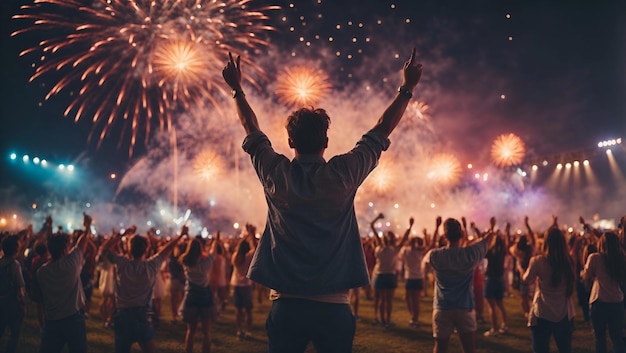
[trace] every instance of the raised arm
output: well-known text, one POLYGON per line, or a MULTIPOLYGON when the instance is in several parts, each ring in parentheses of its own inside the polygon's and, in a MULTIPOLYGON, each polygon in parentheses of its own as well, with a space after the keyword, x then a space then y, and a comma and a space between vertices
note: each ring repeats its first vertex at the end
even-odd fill
POLYGON ((162 257, 167 258, 173 250, 176 245, 180 240, 182 237, 188 234, 188 227, 184 225, 181 229, 180 234, 172 239, 157 252, 157 256, 161 256, 162 257))
POLYGON ((481 233, 474 223, 472 222, 474 230, 478 235, 480 237, 489 245, 491 242, 495 234, 494 230, 496 222, 496 218, 491 216, 490 221, 490 227, 488 231, 484 233, 481 233))
POLYGON ((412 216, 409 220, 409 226, 405 232, 398 245, 398 247, 403 247, 406 242, 410 234, 412 228, 414 224, 414 219, 412 216))
POLYGON ((548 228, 559 228, 558 223, 558 218, 557 216, 553 214, 552 217, 552 223, 550 227, 548 228))
POLYGON ((595 228, 592 228, 589 224, 585 222, 584 218, 581 216, 579 216, 579 220, 582 225, 584 230, 591 235, 592 235, 599 239, 602 235, 602 232, 595 228))
POLYGON ((229 51, 229 60, 222 72, 223 78, 232 90, 236 105, 238 117, 247 135, 252 132, 260 130, 257 118, 254 112, 247 101, 247 100, 241 86, 241 77, 240 56, 237 56, 236 60, 234 60, 232 55, 229 51))
POLYGON ((124 233, 114 232, 112 233, 111 237, 104 242, 101 246, 101 251, 102 255, 106 256, 106 254, 112 250, 119 242, 122 238, 124 236, 129 236, 135 233, 136 229, 136 227, 135 226, 131 226, 124 231, 124 233))
POLYGON ((441 216, 437 216, 436 221, 436 226, 433 235, 432 241, 425 246, 427 246, 426 251, 428 251, 436 247, 438 242, 439 233, 439 229, 442 223, 442 218, 441 216))
POLYGON ((371 221, 370 226, 370 227, 374 234, 374 236, 373 238, 376 246, 382 246, 382 242, 379 235, 377 230, 374 225, 377 220, 384 218, 384 214, 383 213, 379 213, 375 219, 371 221))
POLYGON ((529 217, 527 216, 525 216, 524 220, 525 226, 527 230, 527 234, 529 242, 533 247, 534 249, 535 245, 535 237, 534 233, 529 224, 529 217))
POLYGON ((75 246, 80 250, 83 255, 86 253, 87 247, 89 243, 89 236, 91 235, 91 231, 92 217, 89 215, 83 212, 83 222, 84 230, 78 239, 75 246))
POLYGON ((256 228, 253 224, 246 223, 246 226, 245 226, 247 233, 245 240, 249 242, 250 248, 249 252, 254 252, 256 249, 255 240, 256 232, 256 228))
POLYGON ((509 244, 513 243, 511 241, 511 234, 510 230, 511 228, 511 224, 508 222, 506 222, 505 231, 504 244, 505 242, 505 249, 508 249, 509 245, 509 244))
POLYGON ((382 115, 373 129, 387 137, 396 127, 405 111, 410 99, 412 96, 412 91, 418 83, 420 79, 422 71, 422 65, 415 62, 416 49, 414 48, 408 61, 404 63, 403 72, 403 80, 394 99, 382 115))

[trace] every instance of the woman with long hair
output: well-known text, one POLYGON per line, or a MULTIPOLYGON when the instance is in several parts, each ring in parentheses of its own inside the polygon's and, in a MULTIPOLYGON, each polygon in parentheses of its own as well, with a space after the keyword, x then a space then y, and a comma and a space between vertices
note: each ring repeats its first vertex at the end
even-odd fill
POLYGON ((391 320, 393 298, 397 285, 396 270, 395 272, 396 259, 402 247, 407 240, 414 222, 412 217, 409 221, 409 227, 398 244, 396 244, 396 238, 394 233, 390 231, 386 232, 382 238, 379 236, 374 224, 380 219, 385 218, 381 212, 370 224, 372 231, 373 229, 376 246, 375 250, 376 264, 374 268, 373 275, 375 278, 374 286, 379 295, 379 300, 378 307, 374 309, 379 311, 382 325, 386 328, 394 326, 394 324, 391 320))
POLYGON ((422 268, 422 264, 424 256, 429 250, 433 248, 436 243, 440 226, 442 222, 441 217, 437 217, 435 231, 432 239, 429 239, 426 228, 423 232, 424 239, 416 237, 411 238, 408 245, 403 248, 400 255, 404 262, 405 288, 405 299, 409 313, 411 317, 408 325, 416 327, 419 325, 420 297, 422 291, 424 287, 424 274, 422 268))
POLYGON ((528 325, 531 329, 532 347, 534 353, 549 353, 550 337, 553 335, 557 347, 560 353, 570 353, 573 329, 573 319, 575 311, 573 297, 575 283, 574 264, 569 254, 564 234, 557 226, 555 216, 553 226, 548 230, 544 245, 544 253, 532 258, 528 267, 521 280, 528 284, 538 279, 537 287, 529 315, 528 325))
POLYGON ((193 342, 198 323, 201 322, 203 331, 202 352, 206 353, 210 352, 210 332, 211 324, 215 317, 215 306, 213 298, 213 294, 209 285, 209 281, 208 274, 213 262, 214 258, 212 254, 206 254, 203 250, 203 244, 199 239, 195 238, 188 242, 186 251, 181 257, 181 262, 183 266, 186 278, 185 291, 185 295, 183 300, 182 319, 187 325, 187 329, 185 337, 185 349, 187 353, 193 353, 193 342))
POLYGON ((239 339, 251 337, 252 316, 253 302, 253 282, 246 276, 255 250, 253 237, 255 236, 256 230, 254 226, 247 224, 246 229, 247 234, 237 243, 232 255, 231 262, 233 266, 233 270, 230 283, 234 289, 234 305, 236 309, 236 322, 237 336, 239 339), (246 330, 243 329, 245 322, 246 330))
MULTIPOLYGON (((483 334, 486 336, 493 336, 508 332, 506 310, 503 303, 505 291, 505 258, 507 251, 507 243, 503 238, 509 235, 503 235, 498 231, 495 237, 493 237, 488 249, 486 256, 487 262, 487 266, 485 274, 485 279, 484 296, 488 303, 490 316, 491 328, 483 334), (501 325, 498 325, 498 312, 499 310, 502 321, 501 325)), ((509 224, 506 225, 508 230, 509 224)))
POLYGON ((623 301, 624 296, 620 286, 626 279, 626 262, 624 252, 617 234, 613 232, 605 232, 599 240, 598 252, 588 256, 583 273, 583 279, 588 288, 591 287, 589 302, 591 308, 590 315, 595 337, 595 353, 603 353, 607 352, 606 335, 607 326, 609 335, 613 344, 613 352, 625 353, 626 348, 621 336, 622 332, 624 309, 623 301))
MULTIPOLYGON (((516 267, 515 272, 519 277, 525 273, 528 268, 530 261, 534 254, 536 245, 534 233, 529 224, 529 217, 525 216, 524 221, 527 230, 527 234, 522 234, 509 248, 509 253, 516 259, 516 267)), ((525 317, 528 318, 530 307, 530 302, 532 295, 534 292, 534 286, 519 281, 519 293, 521 306, 525 317)))
POLYGON ((228 289, 227 284, 228 284, 226 275, 227 271, 227 256, 225 247, 221 239, 220 231, 218 232, 211 246, 211 252, 215 258, 209 275, 209 282, 214 295, 218 312, 218 317, 221 316, 221 312, 225 309, 228 299, 228 289))

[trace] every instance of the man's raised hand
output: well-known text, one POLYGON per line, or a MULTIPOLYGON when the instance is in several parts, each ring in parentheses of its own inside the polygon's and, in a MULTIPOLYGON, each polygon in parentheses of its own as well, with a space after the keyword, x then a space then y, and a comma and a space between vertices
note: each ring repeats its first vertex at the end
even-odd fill
POLYGON ((240 56, 237 56, 236 61, 229 51, 229 60, 222 72, 223 77, 225 81, 230 87, 231 89, 236 90, 241 90, 241 75, 240 60, 240 56))
POLYGON ((414 47, 411 54, 411 55, 408 61, 405 62, 403 69, 403 79, 402 86, 408 89, 413 89, 418 83, 421 77, 422 71, 422 65, 415 61, 416 51, 414 47))

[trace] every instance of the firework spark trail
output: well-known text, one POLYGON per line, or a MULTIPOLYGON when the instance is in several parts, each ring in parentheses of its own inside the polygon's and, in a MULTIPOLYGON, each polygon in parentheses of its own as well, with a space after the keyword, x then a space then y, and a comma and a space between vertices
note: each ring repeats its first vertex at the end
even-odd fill
MULTIPOLYGON (((20 56, 42 53, 31 82, 56 71, 63 75, 49 91, 46 100, 77 84, 82 86, 63 114, 67 116, 73 113, 75 121, 92 114, 93 130, 100 129, 98 147, 117 124, 122 124, 120 143, 129 130, 130 134, 129 155, 133 151, 140 129, 147 143, 153 125, 158 125, 160 130, 172 128, 172 112, 195 105, 203 105, 206 100, 216 106, 215 94, 228 94, 222 85, 221 70, 229 52, 239 53, 270 45, 260 35, 274 29, 264 23, 269 19, 264 12, 279 9, 276 5, 249 10, 250 0, 228 0, 219 2, 208 0, 164 0, 160 1, 136 0, 96 0, 88 6, 78 0, 35 0, 34 5, 22 6, 22 14, 14 15, 13 19, 30 21, 32 25, 14 32, 12 37, 33 31, 45 36, 37 45, 21 52, 20 56)), ((264 77, 263 70, 243 56, 250 83, 258 87, 255 77, 264 77)))
POLYGON ((449 186, 454 186, 460 179, 462 172, 461 166, 459 160, 453 155, 446 153, 439 153, 433 157, 430 163, 430 169, 427 174, 427 178, 444 185, 449 186))
POLYGON ((196 174, 202 177, 207 180, 211 180, 215 178, 221 174, 224 168, 223 165, 224 163, 221 156, 217 152, 210 150, 203 150, 194 158, 193 163, 193 169, 196 174))
POLYGON ((522 140, 516 135, 512 133, 500 135, 495 139, 491 147, 491 157, 495 164, 500 167, 505 167, 517 165, 521 163, 525 156, 525 146, 522 140))
POLYGON ((304 106, 317 104, 328 94, 332 87, 328 80, 327 74, 321 70, 317 70, 304 66, 298 66, 291 68, 286 68, 283 72, 279 74, 276 92, 281 102, 291 106, 304 106))

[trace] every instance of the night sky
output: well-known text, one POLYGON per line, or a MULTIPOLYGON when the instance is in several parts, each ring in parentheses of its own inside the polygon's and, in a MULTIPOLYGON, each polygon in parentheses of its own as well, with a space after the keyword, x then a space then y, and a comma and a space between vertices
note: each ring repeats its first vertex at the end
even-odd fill
MULTIPOLYGON (((303 62, 312 63, 326 72, 332 85, 332 96, 358 101, 375 95, 385 102, 392 97, 400 81, 399 70, 413 47, 417 47, 418 59, 424 66, 422 81, 414 93, 416 98, 428 104, 431 117, 428 128, 436 133, 426 136, 439 148, 454 152, 464 167, 468 163, 488 168, 490 143, 499 134, 513 132, 526 143, 527 158, 556 156, 594 147, 598 141, 626 136, 626 4, 622 1, 362 1, 309 0, 293 2, 252 0, 248 6, 279 5, 281 10, 268 10, 266 23, 276 30, 260 33, 269 45, 241 53, 263 69, 268 78, 257 88, 245 86, 249 96, 271 97, 272 77, 284 67, 303 62)), ((28 83, 39 54, 18 57, 18 53, 53 35, 54 31, 31 33, 10 38, 11 32, 28 26, 28 21, 11 19, 27 1, 12 0, 1 2, 0 34, 1 64, 0 116, 2 120, 0 184, 1 211, 11 208, 11 203, 27 204, 49 192, 57 177, 52 175, 33 177, 8 157, 10 153, 37 155, 58 163, 74 163, 95 186, 113 192, 119 185, 120 180, 109 180, 109 173, 125 174, 163 144, 157 141, 166 137, 155 135, 146 146, 139 142, 133 151, 133 158, 128 158, 129 138, 114 129, 100 148, 86 138, 93 127, 88 117, 74 124, 72 117, 64 118, 63 113, 78 86, 76 82, 46 102, 43 97, 62 75, 49 74, 28 83)), ((371 127, 384 108, 384 102, 379 111, 363 111, 371 127)), ((233 140, 240 144, 244 132, 235 130, 233 140)), ((336 129, 352 130, 354 125, 337 123, 336 129)), ((238 130, 238 122, 231 112, 229 125, 238 130)), ((282 110, 256 107, 265 112, 283 114, 282 110)), ((415 134, 415 144, 425 143, 423 134, 415 134)), ((329 100, 320 104, 341 105, 341 101, 329 100)), ((93 91, 95 102, 105 93, 93 91)), ((612 186, 623 192, 624 184, 612 186)), ((337 116, 346 109, 337 107, 337 116)))

